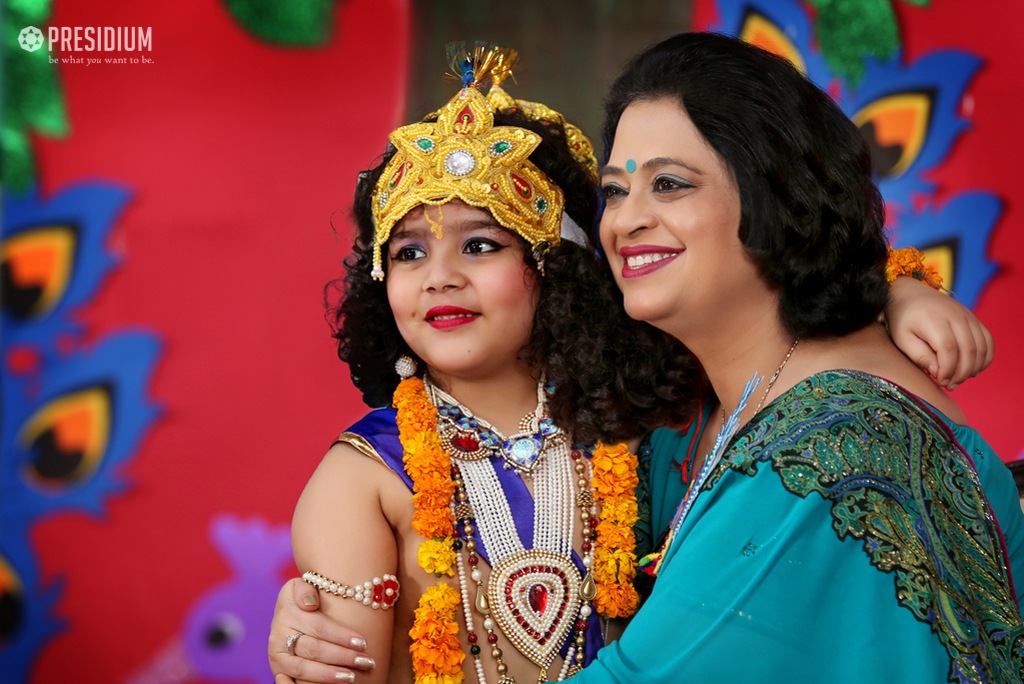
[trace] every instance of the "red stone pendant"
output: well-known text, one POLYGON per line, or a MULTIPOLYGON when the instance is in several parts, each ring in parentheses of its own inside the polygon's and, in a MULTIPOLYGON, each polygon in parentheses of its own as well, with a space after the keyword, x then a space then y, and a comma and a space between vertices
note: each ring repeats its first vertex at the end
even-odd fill
POLYGON ((546 668, 551 664, 575 623, 580 604, 580 579, 578 571, 570 559, 550 552, 535 550, 526 550, 512 554, 493 565, 487 589, 491 614, 501 629, 518 650, 537 665, 546 668))
POLYGON ((543 584, 534 584, 529 591, 528 599, 530 607, 538 614, 543 614, 547 606, 548 598, 548 590, 543 584))
POLYGON ((468 434, 458 434, 450 439, 452 446, 465 453, 472 453, 478 450, 479 446, 479 441, 474 435, 468 434))

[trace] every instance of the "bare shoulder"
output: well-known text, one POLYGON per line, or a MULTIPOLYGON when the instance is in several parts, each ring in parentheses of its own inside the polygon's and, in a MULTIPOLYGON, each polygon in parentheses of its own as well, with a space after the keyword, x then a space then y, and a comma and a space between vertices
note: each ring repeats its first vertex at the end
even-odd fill
POLYGON ((307 517, 320 518, 325 516, 337 520, 339 516, 356 514, 363 520, 373 513, 384 513, 380 502, 389 496, 406 489, 397 474, 379 458, 375 458, 350 443, 338 441, 326 454, 310 478, 297 504, 293 521, 293 536, 297 524, 306 522, 307 517))

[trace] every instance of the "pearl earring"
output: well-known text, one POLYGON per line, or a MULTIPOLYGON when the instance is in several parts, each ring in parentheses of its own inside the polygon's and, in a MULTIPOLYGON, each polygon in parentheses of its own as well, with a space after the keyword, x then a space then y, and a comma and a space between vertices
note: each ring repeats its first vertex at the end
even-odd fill
POLYGON ((407 379, 411 377, 415 374, 417 367, 416 362, 410 357, 406 355, 402 355, 395 361, 395 372, 403 379, 407 379))

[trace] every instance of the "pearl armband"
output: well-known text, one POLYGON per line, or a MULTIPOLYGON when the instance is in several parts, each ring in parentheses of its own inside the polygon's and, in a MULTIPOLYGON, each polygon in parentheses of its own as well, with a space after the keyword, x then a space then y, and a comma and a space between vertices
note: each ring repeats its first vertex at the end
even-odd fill
POLYGON ((370 581, 350 586, 333 581, 313 571, 306 571, 302 576, 303 581, 323 591, 344 598, 351 599, 375 610, 387 610, 394 605, 399 596, 400 586, 395 576, 386 574, 381 577, 375 577, 370 581))

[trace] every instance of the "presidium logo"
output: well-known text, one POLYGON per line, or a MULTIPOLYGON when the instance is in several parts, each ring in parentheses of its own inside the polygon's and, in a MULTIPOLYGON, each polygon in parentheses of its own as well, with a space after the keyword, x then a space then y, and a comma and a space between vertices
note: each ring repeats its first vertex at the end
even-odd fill
MULTIPOLYGON (((152 52, 152 27, 66 27, 49 26, 45 37, 41 30, 33 26, 29 26, 22 29, 18 37, 18 41, 23 50, 34 53, 46 44, 50 52, 54 51, 55 43, 59 43, 59 49, 65 56, 60 58, 50 57, 50 63, 139 63, 141 59, 125 57, 88 58, 75 56, 68 53, 85 52, 152 52)), ((153 63, 152 59, 142 56, 141 61, 145 63, 153 63)))
POLYGON ((36 27, 29 26, 23 29, 19 34, 18 41, 21 47, 26 51, 33 52, 37 50, 43 46, 44 40, 42 32, 36 27))

